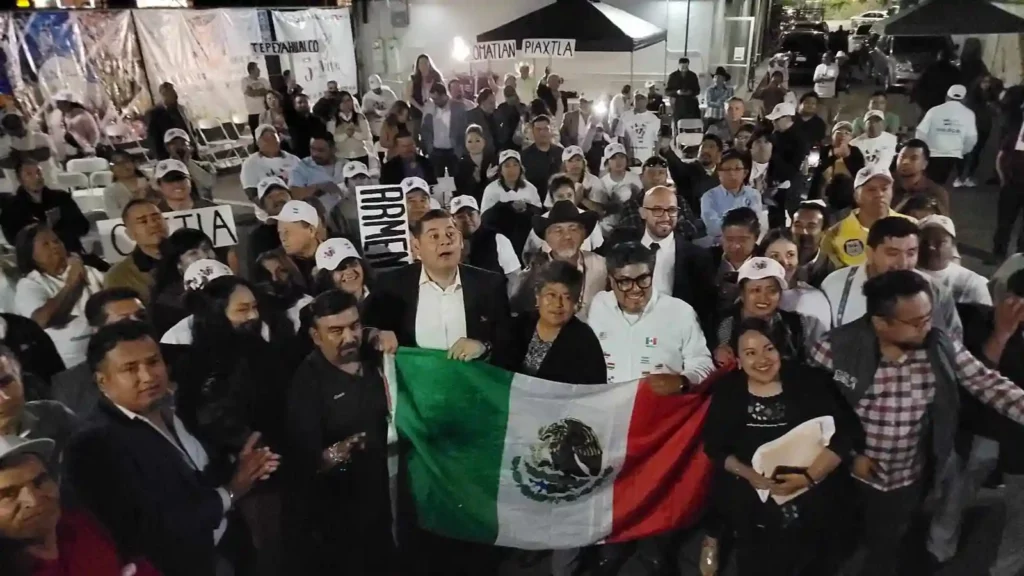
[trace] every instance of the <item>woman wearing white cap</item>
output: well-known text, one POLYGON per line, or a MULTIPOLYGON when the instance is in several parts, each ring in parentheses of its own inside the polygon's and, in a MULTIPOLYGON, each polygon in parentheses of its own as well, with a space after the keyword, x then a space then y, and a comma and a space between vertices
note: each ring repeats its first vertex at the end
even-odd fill
MULTIPOLYGON (((596 176, 588 171, 585 155, 581 147, 577 146, 567 146, 562 153, 562 172, 573 180, 576 185, 576 195, 574 203, 592 210, 600 204, 592 198, 603 198, 606 194, 603 182, 596 176)), ((544 203, 545 207, 549 208, 553 206, 552 196, 548 195, 544 203)))
POLYGON ((609 235, 619 221, 618 210, 638 192, 644 188, 639 175, 629 170, 629 157, 625 146, 619 143, 611 143, 604 149, 604 163, 607 170, 601 178, 602 187, 597 194, 590 194, 593 205, 591 208, 604 216, 600 226, 605 235, 609 235))
POLYGON ((527 203, 542 209, 542 204, 536 187, 526 180, 520 154, 512 150, 504 150, 499 155, 500 176, 485 188, 481 202, 481 214, 500 203, 511 203, 517 212, 525 212, 527 203))
POLYGON ((391 88, 383 84, 379 75, 374 74, 369 76, 368 83, 369 91, 363 95, 362 110, 369 123, 371 132, 375 138, 379 138, 382 125, 385 117, 392 106, 397 100, 397 96, 391 88))
POLYGON ((736 304, 719 323, 717 334, 718 345, 714 352, 715 361, 720 365, 728 363, 736 358, 737 354, 730 344, 735 338, 734 332, 743 320, 755 317, 768 322, 783 359, 801 362, 806 358, 811 347, 825 331, 825 327, 813 317, 783 310, 780 305, 782 294, 786 286, 786 274, 783 266, 774 260, 763 257, 752 257, 739 268, 737 280, 741 296, 736 304))
POLYGON ((832 313, 830 303, 822 291, 810 285, 801 277, 803 273, 799 263, 799 247, 789 229, 775 229, 768 232, 755 251, 755 255, 769 258, 779 263, 785 271, 785 283, 779 306, 784 310, 816 318, 826 330, 831 329, 832 321, 832 313))
MULTIPOLYGON (((202 290, 211 280, 225 276, 231 276, 235 273, 224 264, 212 258, 202 258, 190 262, 182 273, 182 286, 185 290, 182 294, 182 300, 187 300, 189 292, 202 290)), ((180 345, 191 345, 193 341, 192 336, 192 327, 194 320, 193 314, 189 314, 176 323, 163 334, 160 340, 161 344, 180 345)))
POLYGON ((316 254, 316 267, 314 293, 319 294, 336 289, 352 294, 361 306, 370 292, 370 287, 374 280, 373 270, 365 262, 354 246, 347 238, 332 238, 327 240, 318 247, 316 254))

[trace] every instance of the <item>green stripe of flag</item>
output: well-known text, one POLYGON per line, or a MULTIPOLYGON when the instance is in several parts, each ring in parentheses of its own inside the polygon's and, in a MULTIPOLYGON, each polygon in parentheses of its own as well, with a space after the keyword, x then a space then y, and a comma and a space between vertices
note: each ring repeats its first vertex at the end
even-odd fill
POLYGON ((494 541, 498 535, 497 496, 508 417, 510 391, 513 374, 481 362, 465 363, 439 360, 445 357, 445 351, 403 348, 395 355, 396 381, 395 424, 402 442, 410 444, 404 450, 412 494, 416 503, 418 524, 424 528, 450 537, 474 541, 494 541))

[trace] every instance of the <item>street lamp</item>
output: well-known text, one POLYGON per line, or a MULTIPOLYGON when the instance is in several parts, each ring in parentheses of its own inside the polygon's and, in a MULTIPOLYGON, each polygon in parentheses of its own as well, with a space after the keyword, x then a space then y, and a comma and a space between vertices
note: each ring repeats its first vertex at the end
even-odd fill
POLYGON ((465 62, 470 54, 470 48, 461 37, 455 37, 453 40, 453 46, 451 55, 453 59, 459 62, 465 62))

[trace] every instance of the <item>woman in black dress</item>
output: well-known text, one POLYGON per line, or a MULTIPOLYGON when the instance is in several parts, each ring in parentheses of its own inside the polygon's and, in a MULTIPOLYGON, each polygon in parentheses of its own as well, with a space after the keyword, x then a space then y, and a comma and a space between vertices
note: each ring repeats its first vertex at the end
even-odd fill
POLYGON ((513 343, 500 353, 499 364, 509 370, 557 382, 572 384, 607 384, 606 364, 600 342, 589 326, 576 318, 582 292, 583 274, 572 265, 561 261, 550 261, 537 272, 534 288, 536 310, 522 314, 515 319, 513 343))
POLYGON ((842 474, 832 474, 854 446, 852 420, 834 399, 830 374, 805 365, 784 362, 768 323, 760 319, 751 318, 742 321, 735 332, 733 347, 738 350, 739 368, 717 384, 703 431, 705 452, 722 472, 715 479, 713 499, 716 507, 736 536, 738 567, 740 576, 817 576, 834 573, 831 564, 834 556, 830 543, 835 540, 835 527, 842 524, 836 513, 836 487, 843 481, 842 474), (819 417, 831 417, 834 433, 809 466, 784 473, 777 469, 764 476, 751 467, 752 456, 761 445, 777 439, 803 423, 819 417), (780 505, 772 498, 794 495, 798 496, 780 505), (759 496, 757 490, 770 492, 765 502, 759 496))

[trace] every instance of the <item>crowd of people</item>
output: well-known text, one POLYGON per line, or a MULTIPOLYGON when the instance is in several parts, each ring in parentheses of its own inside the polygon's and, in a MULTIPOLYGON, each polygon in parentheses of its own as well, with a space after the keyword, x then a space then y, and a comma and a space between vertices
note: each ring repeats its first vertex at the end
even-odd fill
MULTIPOLYGON (((81 246, 89 224, 68 193, 47 187, 38 156, 18 155, 16 198, 0 212, 0 229, 14 244, 20 273, 11 308, 0 315, 0 571, 11 576, 353 574, 493 575, 504 561, 537 562, 538 554, 446 538, 419 528, 401 462, 411 448, 389 435, 390 403, 381 371, 382 355, 406 346, 445 350, 450 361, 481 362, 560 383, 590 385, 643 380, 658 395, 698 394, 714 378, 703 434, 705 454, 717 467, 701 522, 638 542, 553 551, 551 573, 613 575, 634 555, 652 575, 679 574, 679 535, 700 530, 702 572, 710 575, 732 558, 742 576, 897 575, 938 569, 956 557, 965 510, 986 481, 1024 486, 1019 448, 1023 439, 1024 257, 1016 256, 990 281, 960 265, 947 185, 949 157, 970 154, 977 139, 966 128, 953 135, 950 118, 963 117, 964 86, 954 83, 905 143, 881 137, 893 128, 880 93, 857 124, 819 115, 820 93, 810 92, 794 104, 780 72, 762 92, 771 112, 752 122, 720 69, 699 107, 700 83, 683 58, 667 81, 666 126, 652 95, 624 87, 603 118, 585 97, 571 110, 555 72, 536 79, 528 64, 470 98, 421 55, 401 100, 374 75, 361 102, 335 85, 315 104, 291 81, 286 94, 272 90, 253 63, 242 82, 256 149, 241 168, 240 184, 261 216, 241 255, 188 227, 169 234, 162 213, 206 206, 202 167, 190 164, 191 127, 167 84, 149 135, 162 155, 151 184, 127 156, 117 156, 108 208, 121 218, 135 249, 113 267, 81 246), (405 198, 414 263, 378 271, 363 257, 355 189, 376 182, 398 186, 405 198), (835 431, 809 467, 754 471, 753 452, 810 419, 830 417, 835 431), (454 197, 442 204, 432 187, 449 174, 457 183, 454 197), (819 145, 821 161, 808 171, 808 155, 819 145)), ((1013 193, 1024 181, 1024 130, 1018 121, 999 148, 999 179, 1013 193)), ((1017 528, 1007 527, 992 576, 1015 576, 1024 566, 1017 528)), ((1024 500, 1008 500, 1007 524, 1024 523, 1024 500)))

